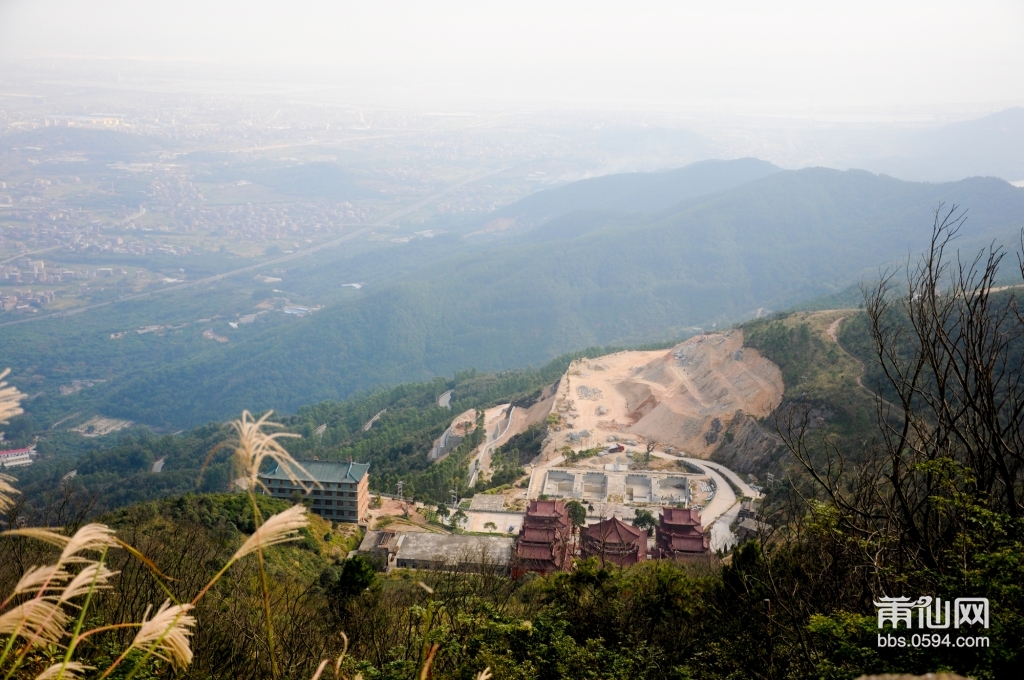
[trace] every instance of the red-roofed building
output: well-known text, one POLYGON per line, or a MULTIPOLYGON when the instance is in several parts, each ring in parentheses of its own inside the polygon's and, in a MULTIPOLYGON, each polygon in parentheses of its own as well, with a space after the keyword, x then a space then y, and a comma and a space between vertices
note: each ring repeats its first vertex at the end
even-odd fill
POLYGON ((570 549, 572 531, 568 511, 563 501, 537 500, 530 503, 519 534, 512 573, 516 578, 528 572, 546 573, 567 570, 571 564, 570 549))
POLYGON ((664 508, 656 530, 656 543, 659 555, 663 558, 677 558, 703 554, 709 551, 708 537, 704 535, 699 513, 696 509, 670 508, 664 508))
POLYGON ((582 528, 582 551, 584 556, 598 558, 602 567, 609 563, 624 567, 630 566, 647 558, 647 532, 629 525, 614 517, 582 528))
POLYGON ((25 448, 0 450, 0 468, 15 467, 29 465, 33 462, 32 457, 35 453, 35 445, 25 448))

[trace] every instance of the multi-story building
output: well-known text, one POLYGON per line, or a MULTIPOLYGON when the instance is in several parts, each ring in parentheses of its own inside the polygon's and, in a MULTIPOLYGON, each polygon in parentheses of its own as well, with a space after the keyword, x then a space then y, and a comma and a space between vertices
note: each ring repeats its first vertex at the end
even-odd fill
POLYGON ((512 571, 515 578, 529 572, 545 573, 568 570, 571 565, 571 557, 570 553, 572 529, 566 506, 563 501, 545 500, 530 501, 517 542, 515 558, 512 571))
POLYGON ((684 558, 690 556, 706 554, 709 550, 709 541, 703 530, 699 513, 696 509, 667 507, 663 509, 656 531, 656 543, 659 555, 663 558, 684 558))
POLYGON ((25 448, 0 450, 0 469, 11 467, 16 467, 29 465, 33 462, 32 457, 35 453, 35 445, 25 448))
POLYGON ((298 461, 308 474, 298 473, 299 482, 293 482, 286 473, 277 467, 269 473, 261 474, 259 478, 271 496, 297 502, 308 500, 312 512, 331 521, 356 523, 365 518, 369 509, 368 474, 369 464, 321 461, 298 461))
POLYGON ((623 567, 630 566, 646 559, 648 538, 647 531, 629 525, 616 518, 611 518, 582 528, 582 552, 584 556, 597 558, 602 566, 613 564, 623 567))

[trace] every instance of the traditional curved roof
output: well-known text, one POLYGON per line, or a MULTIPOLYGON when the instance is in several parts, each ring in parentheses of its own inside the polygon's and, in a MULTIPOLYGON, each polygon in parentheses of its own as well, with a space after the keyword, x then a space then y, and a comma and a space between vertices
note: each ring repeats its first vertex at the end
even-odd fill
POLYGON ((643 536, 646 541, 646 532, 623 522, 614 517, 585 527, 582 531, 585 540, 592 540, 602 543, 634 543, 643 536))

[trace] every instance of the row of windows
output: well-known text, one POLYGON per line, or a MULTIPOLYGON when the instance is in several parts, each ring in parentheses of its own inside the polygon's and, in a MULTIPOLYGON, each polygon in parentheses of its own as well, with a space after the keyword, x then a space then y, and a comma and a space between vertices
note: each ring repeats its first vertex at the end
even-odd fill
MULTIPOLYGON (((313 500, 313 505, 318 506, 322 504, 328 506, 333 505, 334 503, 333 499, 321 499, 317 498, 313 500)), ((338 500, 336 505, 340 506, 344 505, 350 507, 358 507, 358 501, 353 500, 353 501, 338 500)), ((283 490, 273 490, 275 496, 282 497, 287 497, 287 493, 283 490)))
POLYGON ((357 511, 353 510, 343 511, 342 509, 338 509, 336 513, 334 509, 330 508, 320 509, 315 509, 316 514, 321 514, 325 516, 345 516, 353 518, 357 517, 357 511))
MULTIPOLYGON (((354 492, 347 492, 341 491, 335 492, 329 491, 322 491, 318 489, 314 489, 309 493, 313 496, 322 496, 331 497, 336 494, 339 497, 357 498, 358 494, 354 492)), ((278 493, 287 494, 293 491, 301 492, 302 491, 300 487, 284 487, 278 488, 270 487, 273 492, 278 493)))
MULTIPOLYGON (((340 483, 322 482, 319 487, 313 490, 319 491, 320 488, 327 489, 356 490, 360 485, 351 483, 340 483)), ((301 488, 301 486, 290 482, 289 480, 281 480, 269 479, 265 482, 270 488, 275 486, 293 488, 301 488)))
MULTIPOLYGON (((336 505, 340 506, 344 505, 348 507, 357 507, 357 501, 338 501, 336 505)), ((329 506, 333 504, 333 500, 323 500, 322 502, 324 506, 325 505, 329 506)), ((314 499, 313 505, 316 506, 321 504, 321 499, 314 499)))

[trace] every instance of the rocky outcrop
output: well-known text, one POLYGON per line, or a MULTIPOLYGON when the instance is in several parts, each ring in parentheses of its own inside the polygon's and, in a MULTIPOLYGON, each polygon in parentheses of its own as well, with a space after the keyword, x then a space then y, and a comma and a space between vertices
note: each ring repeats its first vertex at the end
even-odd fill
POLYGON ((711 456, 711 460, 740 473, 745 473, 761 470, 777 461, 782 454, 782 441, 776 433, 769 430, 755 419, 747 415, 741 411, 737 411, 725 432, 717 438, 721 443, 711 456))

